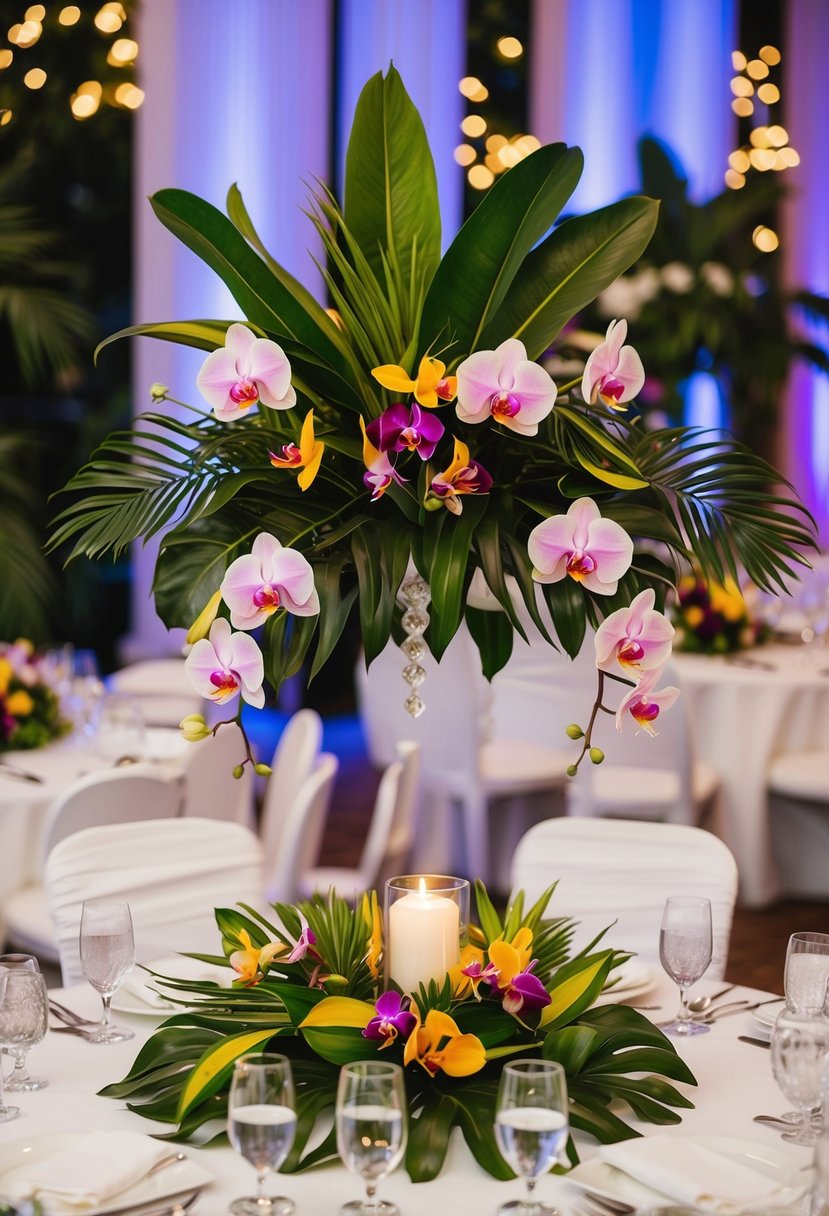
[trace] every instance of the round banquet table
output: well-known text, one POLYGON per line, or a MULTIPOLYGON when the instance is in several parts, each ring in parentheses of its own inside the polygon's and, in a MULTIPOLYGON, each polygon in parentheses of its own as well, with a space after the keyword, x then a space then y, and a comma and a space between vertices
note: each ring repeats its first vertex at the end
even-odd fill
POLYGON ((728 657, 674 653, 672 661, 689 708, 697 755, 715 768, 723 780, 716 821, 711 826, 733 852, 739 870, 740 902, 746 906, 763 906, 781 896, 781 884, 773 853, 767 784, 767 771, 773 758, 784 752, 825 749, 829 775, 829 650, 773 644, 728 657))
MULTIPOLYGON (((30 1068, 50 1079, 49 1089, 13 1097, 24 1113, 14 1122, 0 1125, 0 1174, 5 1144, 44 1133, 103 1130, 159 1131, 168 1129, 128 1111, 121 1101, 95 1096, 104 1084, 122 1079, 158 1020, 118 1013, 116 1020, 134 1028, 136 1039, 113 1045, 94 1045, 72 1035, 52 1033, 30 1053, 30 1068)), ((787 1151, 795 1170, 810 1163, 813 1150, 783 1143, 776 1130, 752 1123, 754 1113, 780 1113, 786 1104, 771 1076, 769 1050, 737 1041, 740 1034, 751 1035, 755 1027, 749 1012, 721 1019, 708 1034, 694 1036, 687 1041, 673 1040, 697 1077, 699 1088, 681 1087, 696 1104, 668 1134, 736 1137, 773 1151, 787 1151)), ((396 1202, 403 1216, 426 1216, 464 1211, 493 1216, 501 1203, 522 1193, 522 1183, 495 1181, 473 1161, 459 1133, 455 1132, 443 1171, 435 1181, 414 1185, 402 1169, 380 1183, 380 1196, 396 1202)), ((295 1200, 297 1216, 335 1216, 344 1201, 362 1195, 362 1184, 337 1164, 271 1180, 271 1193, 287 1194, 295 1200)), ((221 1216, 233 1198, 253 1193, 253 1168, 227 1146, 199 1148, 185 1143, 182 1150, 215 1176, 193 1207, 194 1216, 221 1216)), ((580 1190, 564 1178, 549 1175, 539 1180, 537 1198, 557 1205, 563 1216, 571 1214, 580 1190)), ((646 1003, 662 1007, 648 1015, 659 1020, 675 1014, 677 992, 660 973, 646 1003)), ((89 987, 79 987, 56 993, 56 998, 86 1016, 97 1016, 100 1001, 89 987)), ((576 1139, 583 1161, 596 1152, 594 1141, 579 1134, 576 1139)), ((762 999, 769 994, 738 988, 725 999, 762 999)), ((693 989, 695 994, 719 989, 717 982, 703 980, 693 989)), ((660 1129, 638 1122, 633 1124, 646 1135, 660 1129)))
MULTIPOLYGON (((53 802, 83 776, 112 767, 112 760, 104 757, 93 745, 70 738, 43 748, 0 754, 0 923, 4 899, 29 884, 42 881, 45 835, 49 810, 53 802), (38 777, 39 781, 27 781, 11 769, 38 777)), ((145 762, 180 768, 187 745, 179 731, 159 730, 148 732, 148 754, 142 758, 145 762), (155 745, 166 758, 154 760, 152 754, 155 745)))

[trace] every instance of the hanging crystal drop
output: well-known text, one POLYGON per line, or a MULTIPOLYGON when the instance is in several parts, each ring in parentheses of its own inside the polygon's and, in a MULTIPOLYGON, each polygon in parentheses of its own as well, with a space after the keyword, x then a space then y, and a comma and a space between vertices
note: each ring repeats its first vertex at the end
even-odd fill
POLYGON ((407 606, 401 622, 407 636, 401 645, 402 652, 409 661, 402 671, 403 678, 412 690, 404 702, 404 708, 414 718, 420 717, 426 706, 416 691, 423 683, 427 673, 420 663, 429 651, 422 637, 429 623, 428 606, 431 597, 428 585, 417 575, 405 581, 400 590, 399 598, 407 606))

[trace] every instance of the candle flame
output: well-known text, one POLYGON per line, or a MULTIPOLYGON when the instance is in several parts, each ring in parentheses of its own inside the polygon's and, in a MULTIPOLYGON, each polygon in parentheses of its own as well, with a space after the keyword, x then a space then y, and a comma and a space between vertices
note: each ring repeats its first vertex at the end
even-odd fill
POLYGON ((419 893, 421 896, 425 896, 427 890, 426 885, 426 881, 424 877, 420 877, 419 882, 419 893))

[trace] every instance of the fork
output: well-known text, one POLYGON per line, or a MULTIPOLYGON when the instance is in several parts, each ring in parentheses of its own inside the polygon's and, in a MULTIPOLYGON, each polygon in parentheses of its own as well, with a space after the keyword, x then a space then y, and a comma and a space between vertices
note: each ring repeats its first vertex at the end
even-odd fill
POLYGON ((74 1011, 60 1004, 51 997, 49 1003, 50 1012, 59 1020, 70 1026, 97 1026, 98 1022, 87 1019, 78 1014, 74 1011))
POLYGON ((575 1216, 638 1216, 649 1216, 653 1213, 660 1213, 660 1216, 668 1216, 672 1212, 687 1212, 687 1209, 678 1208, 676 1204, 670 1203, 663 1205, 659 1203, 652 1204, 647 1201, 643 1204, 633 1205, 623 1201, 584 1191, 573 1211, 575 1216))

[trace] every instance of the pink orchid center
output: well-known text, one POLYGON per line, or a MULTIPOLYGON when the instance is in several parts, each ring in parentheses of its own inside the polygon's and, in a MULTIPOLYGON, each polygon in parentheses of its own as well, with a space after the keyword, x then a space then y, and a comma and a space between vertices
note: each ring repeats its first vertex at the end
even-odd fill
POLYGON ((492 397, 490 405, 491 414, 496 418, 503 417, 513 418, 521 410, 521 403, 520 398, 513 393, 502 391, 492 397))
POLYGON ((274 611, 280 606, 280 599, 278 591, 268 583, 256 589, 252 596, 253 602, 256 607, 268 611, 274 611))
POLYGON ((575 580, 579 582, 596 569, 596 564, 594 559, 580 549, 578 549, 571 553, 566 564, 566 573, 575 580))
POLYGON ((646 697, 642 696, 630 705, 630 712, 635 719, 640 722, 652 722, 659 716, 660 710, 658 705, 649 701, 646 697))
POLYGON ((452 391, 452 387, 444 375, 443 380, 439 380, 435 386, 435 391, 439 397, 445 397, 447 400, 454 395, 452 391))
POLYGON ((302 463, 302 455, 299 447, 291 442, 282 446, 282 457, 278 458, 281 463, 285 463, 291 465, 298 465, 302 463))
POLYGON ((617 402, 620 400, 625 388, 624 384, 614 376, 608 374, 603 377, 599 389, 600 396, 604 398, 610 398, 617 402))
POLYGON ((244 409, 248 408, 257 403, 259 399, 259 394, 256 384, 248 378, 244 377, 239 380, 230 388, 229 393, 230 398, 239 408, 244 409))
POLYGON ((400 432, 400 442, 410 451, 416 450, 422 441, 421 435, 412 427, 408 427, 400 432))
POLYGON ((617 646, 617 659, 621 665, 630 665, 638 663, 643 658, 645 653, 644 649, 638 642, 633 639, 627 638, 617 646))
POLYGON ((211 683, 216 689, 218 693, 231 692, 236 690, 239 686, 238 681, 233 672, 221 669, 212 672, 209 678, 211 683))

